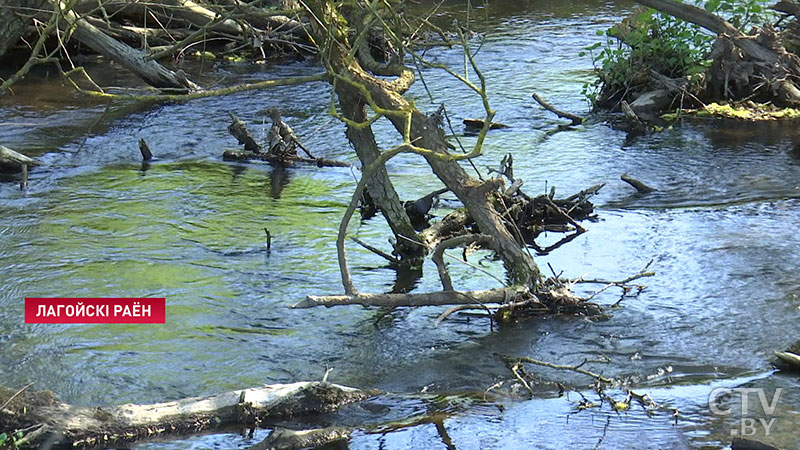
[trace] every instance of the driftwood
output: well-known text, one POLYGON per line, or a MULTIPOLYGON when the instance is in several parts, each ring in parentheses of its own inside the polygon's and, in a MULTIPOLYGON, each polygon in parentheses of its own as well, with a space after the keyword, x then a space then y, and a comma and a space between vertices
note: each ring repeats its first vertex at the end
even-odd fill
MULTIPOLYGON (((469 131, 477 131, 484 127, 485 120, 481 119, 467 118, 463 119, 463 123, 469 131)), ((489 128, 492 129, 503 129, 510 128, 510 126, 502 123, 496 122, 491 122, 489 128)))
POLYGON ((290 166, 297 162, 317 165, 319 167, 350 167, 350 163, 322 158, 304 158, 296 155, 296 151, 292 152, 286 151, 286 147, 282 144, 275 146, 271 146, 269 150, 265 150, 252 135, 247 128, 245 123, 232 113, 228 113, 232 117, 232 122, 228 128, 229 133, 244 147, 244 151, 228 150, 224 151, 223 155, 223 159, 227 161, 248 161, 257 160, 269 162, 270 164, 283 167, 290 166), (275 151, 276 147, 279 151, 275 151))
POLYGON ((15 151, 5 146, 0 145, 0 166, 4 166, 8 169, 15 171, 22 170, 22 166, 38 166, 42 164, 41 162, 33 158, 31 158, 15 151))
POLYGON ((558 109, 551 105, 536 93, 535 92, 532 96, 536 102, 540 104, 544 108, 549 111, 557 115, 558 117, 566 119, 571 120, 571 125, 579 125, 585 120, 581 117, 558 109))
POLYGON ((115 447, 129 442, 166 436, 202 432, 233 425, 255 426, 266 421, 301 415, 333 411, 342 405, 362 400, 377 393, 332 384, 316 382, 298 382, 300 383, 268 385, 220 394, 147 405, 130 404, 107 407, 79 407, 61 403, 48 393, 23 393, 7 402, 1 397, 5 404, 0 412, 0 422, 11 431, 27 428, 29 433, 36 432, 36 442, 48 442, 55 445, 72 447, 91 446, 115 447))
POLYGON ((27 188, 29 167, 41 165, 42 163, 35 159, 26 156, 8 148, 0 144, 0 171, 21 172, 20 189, 23 190, 27 188))
POLYGON ((623 181, 627 183, 636 189, 638 193, 645 194, 650 193, 656 191, 657 189, 651 187, 638 180, 633 178, 626 174, 624 174, 619 178, 623 181))
POLYGON ((788 367, 796 371, 800 371, 800 355, 787 351, 785 352, 774 352, 779 361, 788 367))
POLYGON ((523 291, 520 287, 516 286, 493 290, 462 291, 443 291, 414 294, 373 294, 367 293, 354 295, 310 296, 292 306, 294 308, 307 308, 321 306, 327 307, 345 305, 379 306, 384 307, 412 307, 468 304, 477 305, 489 303, 502 303, 513 298, 523 291))

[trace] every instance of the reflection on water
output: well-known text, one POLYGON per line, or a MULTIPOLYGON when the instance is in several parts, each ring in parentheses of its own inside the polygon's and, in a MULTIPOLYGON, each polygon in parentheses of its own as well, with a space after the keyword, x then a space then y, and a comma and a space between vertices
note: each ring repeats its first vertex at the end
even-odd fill
MULTIPOLYGON (((341 125, 328 118, 329 87, 320 83, 156 107, 129 105, 107 109, 33 76, 0 104, 0 142, 39 155, 51 166, 33 172, 27 194, 12 184, 0 184, 0 380, 12 387, 32 381, 74 404, 146 402, 228 390, 261 383, 317 379, 332 366, 331 381, 399 393, 482 392, 508 374, 496 352, 572 364, 605 355, 610 364, 588 363, 591 369, 622 378, 682 413, 677 427, 669 414, 650 418, 633 409, 625 414, 587 411, 570 416, 575 398, 557 397, 547 388, 533 401, 470 401, 442 422, 455 448, 715 448, 730 442, 732 419, 712 416, 705 401, 716 383, 784 390, 773 435, 762 439, 791 448, 800 445, 793 433, 800 424, 798 378, 768 373, 771 354, 797 340, 800 239, 795 231, 800 203, 800 161, 796 128, 774 124, 748 126, 694 122, 661 133, 629 139, 601 123, 547 135, 561 121, 539 108, 529 96, 535 91, 563 109, 586 113, 580 87, 589 79, 590 59, 576 57, 578 49, 595 41, 595 33, 624 13, 621 6, 599 2, 499 2, 480 8, 469 18, 475 30, 491 30, 477 58, 488 79, 497 119, 513 127, 491 133, 478 167, 495 166, 505 153, 514 152, 516 173, 531 195, 554 187, 563 196, 600 182, 608 183, 597 199, 601 220, 570 244, 538 260, 572 277, 625 278, 653 259, 658 274, 639 297, 627 299, 603 322, 574 318, 547 318, 504 326, 492 334, 484 318, 461 316, 432 327, 440 308, 386 311, 352 307, 296 311, 287 307, 308 294, 340 291, 333 238, 356 179, 349 169, 302 167, 281 171, 259 164, 245 165, 220 162, 222 150, 236 145, 226 132, 228 110, 249 123, 256 134, 265 133, 263 110, 276 104, 307 146, 323 157, 354 161, 341 125), (102 325, 22 325, 22 299, 27 296, 166 296, 168 326, 102 325), (626 172, 660 189, 643 197, 617 178, 626 172), (145 136, 158 159, 144 169, 139 162, 138 139, 145 136), (272 249, 265 248, 264 227, 272 234, 272 249)), ((371 253, 354 246, 349 249, 356 284, 364 291, 437 290, 436 269, 426 264, 424 274, 393 272, 371 253)), ((480 100, 437 71, 424 72, 433 100, 419 82, 410 93, 426 111, 444 101, 454 122, 481 114, 480 100)), ((383 435, 358 434, 352 448, 447 448, 439 429, 432 423, 383 435)), ((441 186, 420 158, 405 155, 388 164, 403 198, 417 198, 441 186)), ((252 80, 301 74, 313 69, 310 63, 257 69, 226 63, 206 70, 207 79, 252 80)), ((349 413, 374 423, 424 413, 427 402, 386 397, 373 410, 349 413)), ((150 446, 162 448, 238 448, 248 443, 228 434, 150 446)), ((352 234, 385 249, 388 228, 378 219, 352 225, 352 234)), ((496 282, 463 266, 452 266, 454 284, 463 289, 495 287, 496 282)), ((536 371, 543 378, 585 387, 589 382, 578 374, 536 371)), ((463 56, 443 49, 431 49, 428 57, 459 67, 463 56)), ((395 144, 398 138, 387 122, 376 125, 381 144, 395 144)), ((471 261, 500 276, 503 268, 477 254, 471 261)), ((455 3, 442 7, 437 20, 451 21, 455 3)), ((121 85, 131 81, 115 71, 109 80, 121 85)), ((610 291, 599 299, 611 305, 618 298, 610 291)))

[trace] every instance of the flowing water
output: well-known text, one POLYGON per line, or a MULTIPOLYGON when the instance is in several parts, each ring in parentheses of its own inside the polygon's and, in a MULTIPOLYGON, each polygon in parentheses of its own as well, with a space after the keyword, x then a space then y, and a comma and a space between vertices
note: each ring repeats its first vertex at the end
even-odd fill
MULTIPOLYGON (((591 77, 591 58, 577 56, 580 49, 600 39, 595 34, 623 16, 630 4, 587 1, 496 2, 475 9, 469 19, 445 4, 437 20, 458 19, 486 37, 477 59, 488 80, 492 105, 510 129, 492 132, 477 167, 496 166, 505 153, 514 153, 515 171, 529 193, 547 192, 554 185, 563 197, 601 181, 607 183, 596 200, 600 221, 586 225, 590 231, 537 262, 573 277, 620 279, 637 272, 650 260, 657 275, 643 281, 649 287, 637 297, 626 299, 604 321, 569 317, 529 320, 491 331, 486 319, 459 316, 433 327, 441 308, 400 309, 389 314, 356 306, 294 311, 288 307, 307 295, 340 292, 334 244, 336 229, 355 184, 352 170, 299 167, 279 172, 266 165, 221 162, 221 152, 237 144, 226 132, 230 110, 263 134, 266 109, 277 105, 306 145, 323 157, 355 161, 340 124, 329 117, 330 87, 320 83, 156 106, 102 104, 73 94, 42 68, 0 103, 0 143, 41 157, 49 166, 32 171, 29 190, 21 193, 15 183, 0 183, 0 384, 14 388, 31 381, 75 405, 149 402, 218 392, 267 383, 319 379, 330 366, 332 382, 390 392, 362 407, 348 407, 335 418, 357 424, 386 422, 435 411, 443 418, 444 434, 432 422, 387 433, 357 433, 351 448, 720 448, 729 445, 743 418, 733 396, 724 403, 735 412, 728 417, 712 414, 707 397, 716 387, 763 387, 769 396, 782 387, 769 436, 760 425, 756 438, 788 448, 800 448, 800 384, 797 377, 771 371, 772 353, 797 341, 800 312, 800 156, 795 146, 800 136, 792 124, 689 123, 652 135, 631 138, 601 122, 550 135, 560 121, 534 104, 530 94, 537 92, 564 110, 586 112, 580 89, 591 77), (623 413, 596 409, 575 413, 576 393, 559 397, 552 386, 539 388, 535 400, 504 399, 482 393, 509 374, 497 353, 572 364, 605 356, 610 363, 587 363, 588 368, 628 380, 634 389, 679 412, 677 426, 670 410, 648 418, 637 406, 623 413), (23 297, 167 297, 167 325, 23 325, 23 297), (626 172, 659 188, 657 193, 641 196, 618 179, 626 172), (140 166, 137 141, 145 136, 158 159, 147 168, 140 166), (272 249, 265 249, 264 227, 273 234, 272 249)), ((426 69, 410 93, 426 111, 445 103, 457 134, 462 134, 461 118, 481 116, 481 101, 444 73, 426 69)), ((195 61, 184 68, 205 84, 250 81, 316 72, 312 62, 265 66, 195 61)), ((355 283, 362 291, 385 292, 407 284, 372 253, 350 248, 355 283)), ((416 198, 442 186, 419 157, 393 159, 388 165, 403 198, 416 198)), ((254 442, 229 433, 144 445, 148 448, 240 448, 254 442)), ((496 287, 498 282, 467 267, 453 266, 454 284, 463 289, 496 287)), ((353 226, 351 233, 386 249, 387 227, 378 218, 353 226)), ((86 64, 101 84, 127 86, 137 82, 104 62, 86 64)), ((577 374, 534 369, 544 379, 586 387, 590 380, 577 374)), ((433 47, 427 57, 463 68, 462 54, 433 47)), ((438 289, 436 270, 427 265, 415 291, 438 289)), ((388 123, 378 123, 379 141, 387 147, 398 140, 388 123)), ((472 260, 499 277, 503 269, 479 254, 472 260)), ((748 418, 766 417, 753 394, 748 418)), ((608 290, 597 299, 610 306, 619 293, 608 290)), ((455 202, 445 200, 436 212, 442 216, 455 202)))

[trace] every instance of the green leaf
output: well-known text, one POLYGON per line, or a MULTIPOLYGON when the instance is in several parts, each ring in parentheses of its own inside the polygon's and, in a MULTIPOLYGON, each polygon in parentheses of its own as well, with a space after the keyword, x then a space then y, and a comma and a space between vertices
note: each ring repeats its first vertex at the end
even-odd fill
POLYGON ((8 436, 6 433, 2 433, 1 435, 0 433, 0 446, 4 445, 7 441, 8 440, 8 436))

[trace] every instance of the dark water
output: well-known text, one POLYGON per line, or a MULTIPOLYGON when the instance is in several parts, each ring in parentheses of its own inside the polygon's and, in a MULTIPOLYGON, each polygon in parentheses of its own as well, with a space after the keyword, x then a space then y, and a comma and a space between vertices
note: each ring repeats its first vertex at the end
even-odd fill
MULTIPOLYGON (((782 391, 769 436, 759 429, 758 438, 788 448, 799 448, 800 400, 798 377, 771 372, 772 353, 799 340, 800 296, 800 156, 794 148, 800 137, 794 125, 691 123, 656 134, 631 139, 601 123, 547 136, 560 121, 538 107, 529 96, 536 91, 563 109, 586 112, 580 89, 590 78, 591 59, 577 56, 579 49, 596 41, 596 33, 624 15, 627 4, 576 2, 498 2, 472 12, 471 27, 488 33, 477 60, 487 76, 497 119, 513 128, 492 133, 477 167, 495 166, 505 153, 514 152, 516 173, 530 194, 556 187, 563 196, 600 182, 608 183, 597 199, 601 220, 571 244, 537 261, 569 276, 620 279, 639 271, 651 258, 657 274, 638 298, 627 299, 604 321, 553 317, 511 325, 491 333, 485 319, 459 317, 433 327, 441 308, 399 309, 376 323, 381 313, 356 306, 295 311, 287 307, 307 295, 341 291, 334 246, 335 233, 357 176, 348 169, 295 168, 281 173, 266 166, 221 163, 222 149, 236 147, 226 130, 230 110, 261 134, 266 108, 278 105, 307 146, 323 157, 355 161, 340 124, 326 115, 331 93, 323 83, 152 107, 99 104, 77 96, 38 72, 0 104, 0 143, 41 157, 50 166, 33 172, 27 193, 8 182, 0 185, 0 381, 11 388, 32 381, 74 404, 149 402, 217 392, 265 383, 318 379, 332 366, 330 381, 395 393, 374 400, 371 408, 347 408, 337 420, 378 423, 442 409, 451 444, 458 448, 720 448, 728 444, 743 415, 715 416, 708 407, 708 396, 715 387, 751 387, 782 391), (606 356, 610 364, 588 363, 590 369, 629 380, 633 388, 680 412, 677 427, 670 411, 648 417, 637 407, 619 414, 606 408, 573 414, 579 395, 557 397, 549 384, 530 402, 482 394, 510 374, 495 353, 526 356, 567 364, 606 356), (151 296, 168 298, 168 325, 23 325, 22 298, 48 296, 98 297, 151 296), (618 179, 626 171, 660 189, 642 197, 618 179), (159 159, 143 172, 136 142, 144 136, 159 159), (444 405, 412 394, 461 394, 444 405), (274 235, 272 249, 265 249, 264 226, 274 235)), ((424 110, 445 103, 459 135, 461 118, 481 116, 481 101, 441 72, 422 73, 433 99, 419 82, 410 93, 424 110)), ((255 68, 229 63, 188 64, 186 70, 205 83, 249 81, 318 71, 310 62, 255 68)), ((432 423, 385 434, 357 433, 351 448, 448 448, 432 423)), ((388 163, 402 198, 416 198, 441 186, 421 159, 408 155, 388 163)), ((356 284, 363 292, 392 290, 396 275, 372 254, 353 247, 349 251, 356 284)), ((237 448, 253 443, 233 435, 217 435, 146 446, 150 448, 237 448)), ((498 282, 468 268, 453 265, 454 284, 462 289, 495 287, 498 282)), ((386 249, 387 226, 376 220, 354 225, 350 233, 386 249)), ((136 82, 102 64, 88 65, 104 84, 125 86, 136 82)), ((536 370, 543 379, 587 387, 589 381, 578 374, 536 370)), ((461 54, 432 48, 427 57, 463 68, 461 54)), ((439 288, 435 270, 427 265, 417 292, 439 288)), ((380 142, 388 146, 398 141, 388 123, 378 124, 380 142)), ((486 259, 480 263, 499 277, 503 269, 486 259)), ((614 304, 619 293, 609 290, 598 300, 614 304)), ((440 20, 451 20, 454 8, 444 8, 440 20)), ((753 406, 748 417, 765 417, 753 406)))

